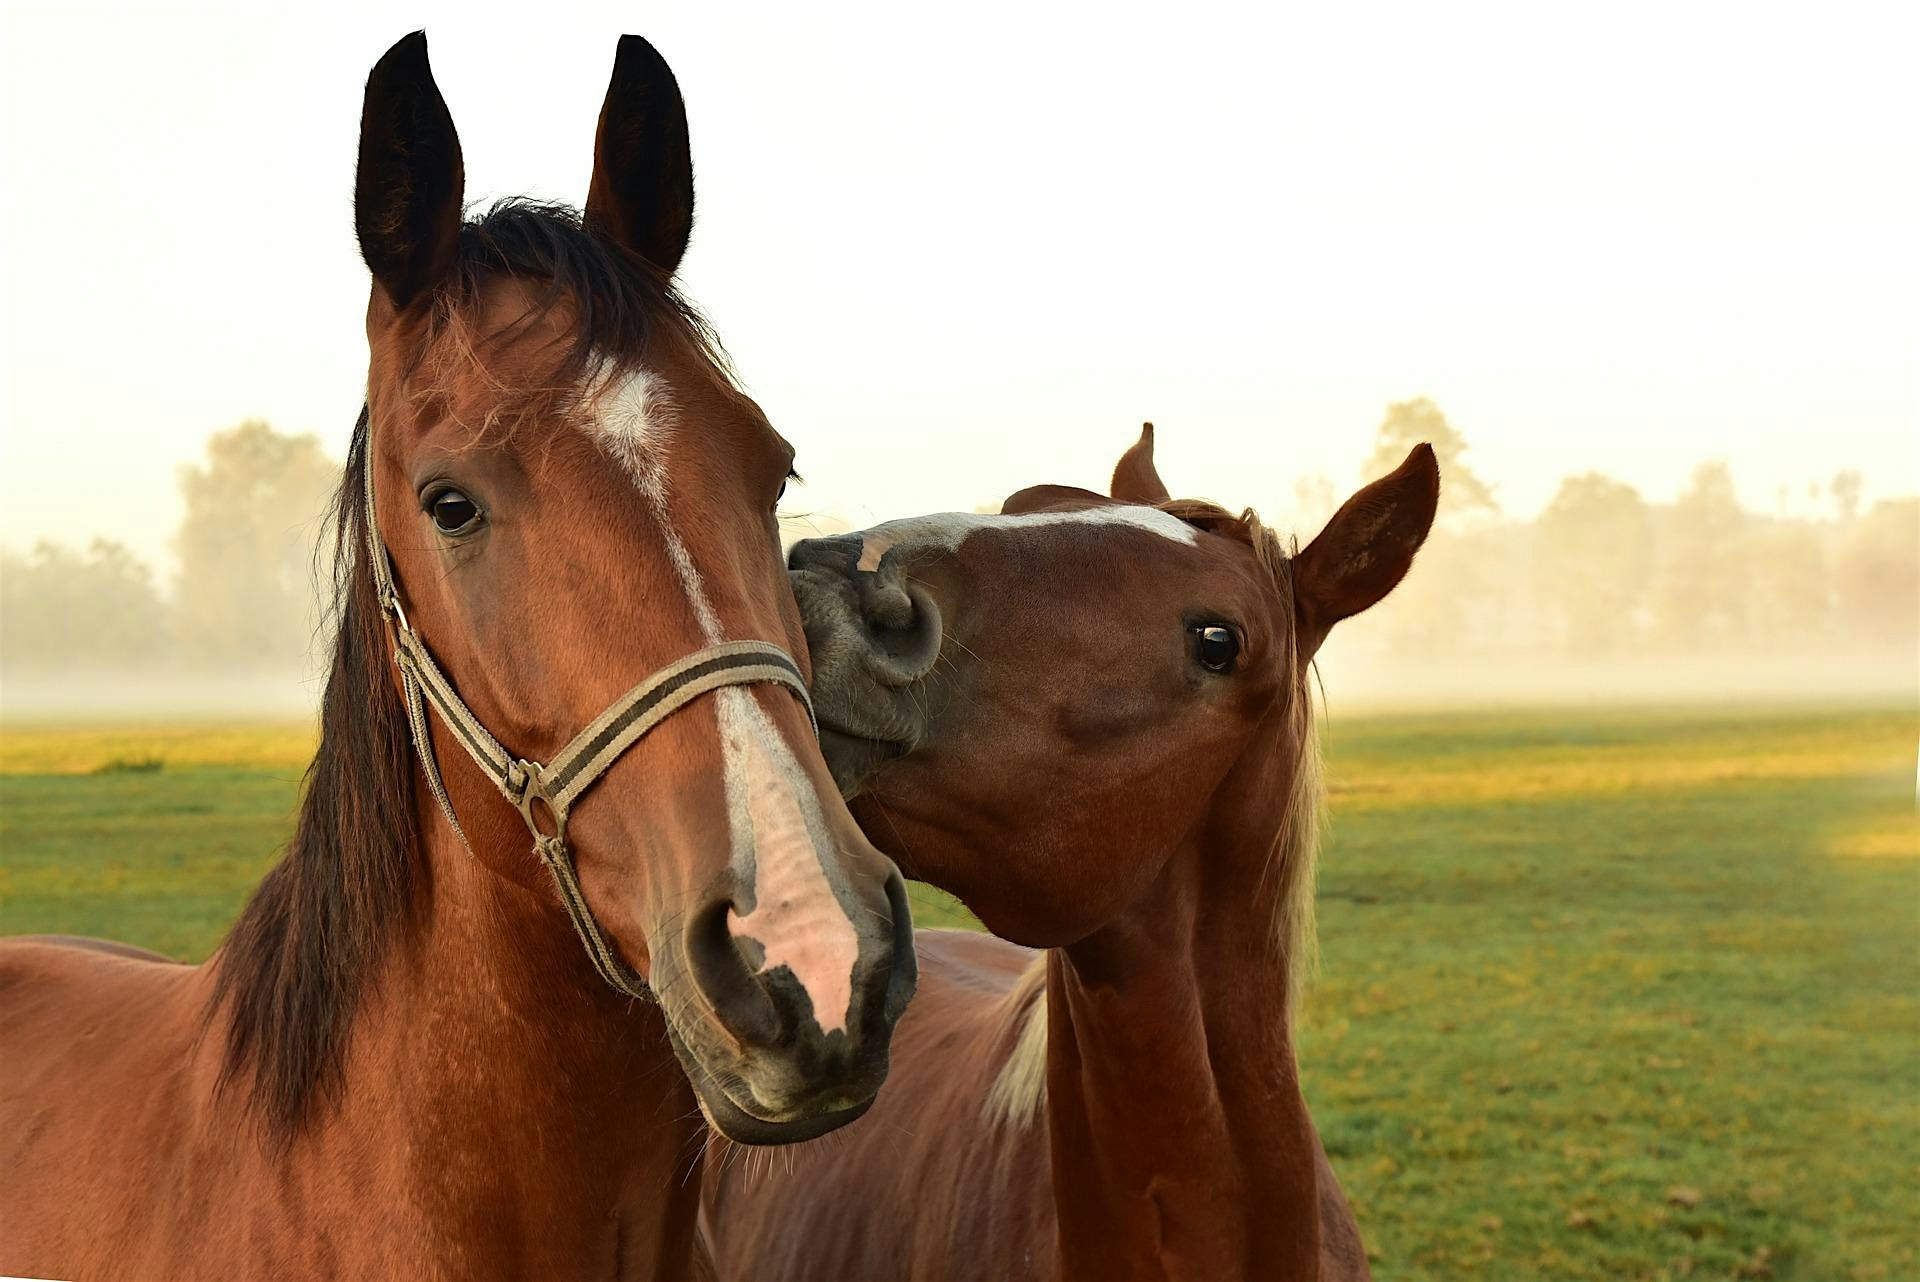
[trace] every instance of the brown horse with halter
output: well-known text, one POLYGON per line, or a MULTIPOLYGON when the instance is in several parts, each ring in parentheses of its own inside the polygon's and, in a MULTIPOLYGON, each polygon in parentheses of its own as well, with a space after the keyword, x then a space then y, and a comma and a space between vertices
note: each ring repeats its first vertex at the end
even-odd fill
POLYGON ((691 228, 692 186, 684 106, 669 68, 643 39, 624 37, 601 119, 586 213, 511 201, 463 222, 461 149, 417 32, 382 58, 368 82, 354 205, 371 275, 368 397, 337 504, 338 631, 315 756, 291 844, 211 961, 196 968, 64 940, 11 940, 0 955, 0 1272, 65 1277, 668 1277, 688 1272, 706 1120, 731 1139, 770 1144, 814 1136, 861 1114, 887 1072, 890 1031, 914 985, 910 926, 899 875, 851 821, 817 748, 804 681, 804 633, 783 573, 774 511, 793 453, 729 376, 705 325, 670 285, 691 228))
POLYGON ((1150 428, 1117 468, 1110 498, 1057 486, 1021 491, 995 516, 922 517, 796 545, 789 559, 808 634, 828 759, 859 820, 909 873, 955 892, 996 934, 1044 952, 967 931, 920 933, 921 992, 897 1032, 891 1082, 871 1114, 849 1130, 767 1161, 725 1153, 710 1166, 705 1224, 721 1277, 762 1282, 839 1279, 1367 1278, 1366 1254, 1301 1097, 1290 1031, 1294 981, 1310 961, 1319 786, 1308 667, 1331 626, 1381 600, 1405 575, 1435 515, 1439 475, 1429 447, 1349 500, 1305 550, 1291 556, 1254 515, 1170 499, 1152 464, 1150 428))

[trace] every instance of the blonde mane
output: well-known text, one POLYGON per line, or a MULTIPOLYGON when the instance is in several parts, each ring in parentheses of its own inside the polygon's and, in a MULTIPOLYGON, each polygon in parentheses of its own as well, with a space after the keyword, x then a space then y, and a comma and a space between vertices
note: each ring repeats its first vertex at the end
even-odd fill
MULTIPOLYGON (((1316 900, 1318 859, 1325 814, 1324 760, 1306 672, 1298 662, 1294 633, 1289 629, 1285 662, 1288 675, 1279 697, 1285 701, 1286 734, 1296 753, 1295 768, 1260 889, 1273 877, 1274 940, 1287 967, 1287 1019, 1297 1010, 1318 967, 1316 900)), ((1021 1129, 1033 1122, 1045 1101, 1047 1036, 1046 951, 1038 953, 1008 992, 1001 1014, 1013 1044, 982 1105, 984 1122, 1021 1129)), ((1248 543, 1258 564, 1272 580, 1288 618, 1293 612, 1292 548, 1249 507, 1237 516, 1220 506, 1199 500, 1174 500, 1159 507, 1204 530, 1248 543)))

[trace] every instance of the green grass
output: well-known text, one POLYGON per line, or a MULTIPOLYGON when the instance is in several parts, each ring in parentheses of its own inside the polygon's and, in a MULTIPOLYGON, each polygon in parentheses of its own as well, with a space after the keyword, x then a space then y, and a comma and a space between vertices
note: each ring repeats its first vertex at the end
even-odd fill
POLYGON ((1334 822, 1321 876, 1322 980, 1311 1000, 1299 1049, 1310 1099, 1384 1276, 1445 1278, 1920 1277, 1913 1196, 1920 1167, 1920 1000, 1915 947, 1920 915, 1920 828, 1914 813, 1916 719, 1910 714, 1590 714, 1380 719, 1339 724, 1329 738, 1334 822))
MULTIPOLYGON (((1920 1176, 1920 827, 1914 811, 1916 719, 1912 712, 1586 712, 1343 718, 1328 733, 1333 822, 1321 880, 1322 975, 1304 1018, 1299 1049, 1309 1096, 1383 1278, 1920 1278, 1914 1195, 1920 1176)), ((286 834, 311 730, 274 726, 8 730, 0 736, 0 932, 78 932, 125 939, 185 958, 205 957, 286 834)), ((915 886, 916 910, 927 924, 965 921, 951 899, 915 886)))

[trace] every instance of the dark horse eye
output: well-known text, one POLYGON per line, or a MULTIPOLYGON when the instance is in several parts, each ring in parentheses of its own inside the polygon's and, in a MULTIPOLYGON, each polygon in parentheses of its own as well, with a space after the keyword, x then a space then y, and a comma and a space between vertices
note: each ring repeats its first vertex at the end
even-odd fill
POLYGON ((450 488, 437 491, 429 501, 428 507, 435 525, 442 533, 455 534, 466 532, 479 519, 480 511, 476 504, 461 492, 450 488))
POLYGON ((1237 634, 1229 627, 1221 625, 1209 625, 1194 628, 1196 656, 1201 665, 1211 671, 1224 673, 1231 670, 1239 654, 1240 644, 1237 634))

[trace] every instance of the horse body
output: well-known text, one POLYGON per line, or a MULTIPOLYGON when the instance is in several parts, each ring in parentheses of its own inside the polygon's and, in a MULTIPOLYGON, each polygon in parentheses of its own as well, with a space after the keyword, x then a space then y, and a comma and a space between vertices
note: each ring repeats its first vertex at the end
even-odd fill
POLYGON ((670 70, 646 41, 622 39, 595 147, 595 177, 584 213, 510 200, 467 222, 459 142, 417 32, 388 51, 368 81, 354 204, 362 252, 372 272, 367 399, 335 506, 336 632, 316 751, 291 841, 215 955, 201 967, 152 963, 119 946, 35 939, 0 943, 0 1274, 93 1278, 444 1277, 684 1278, 692 1268, 703 1118, 736 1141, 777 1144, 819 1134, 863 1112, 886 1073, 889 1030, 912 989, 911 943, 899 874, 857 831, 816 748, 803 683, 804 635, 781 573, 775 508, 793 452, 728 375, 703 323, 670 286, 691 226, 692 190, 684 110, 670 70))
POLYGON ((0 1100, 0 1271, 24 1275, 147 1279, 244 1276, 675 1277, 688 1250, 694 1206, 685 1176, 705 1131, 656 1007, 632 1009, 603 989, 569 937, 553 934, 550 904, 449 863, 434 887, 421 932, 386 969, 356 1027, 337 1108, 282 1144, 262 1137, 260 1120, 220 1087, 225 1046, 207 1024, 219 954, 202 967, 136 961, 49 943, 0 943, 0 1017, 7 1070, 0 1100))
MULTIPOLYGON (((1300 1233, 1309 1196, 1318 1200, 1319 1277, 1333 1282, 1371 1277, 1356 1220, 1309 1119, 1305 1119, 1313 1149, 1311 1190, 1293 1167, 1261 1166, 1270 1185, 1256 1198, 1241 1180, 1239 1147, 1222 1142, 1237 1120, 1217 1104, 1208 1073, 1195 1066, 1160 1068, 1192 1056, 1185 1047, 1115 1045, 1090 1017, 1066 1016, 1073 1046, 1155 1056, 1148 1060, 1110 1058, 1089 1091, 1061 1080, 1068 1060, 1048 1064, 1030 1116, 1009 1118, 1002 1097, 1027 1018, 1046 1022, 1069 986, 1086 991, 1067 950, 1037 951, 973 931, 920 931, 920 990, 896 1033, 894 1078, 866 1120, 791 1154, 723 1154, 710 1174, 703 1233, 718 1255, 720 1278, 804 1279, 943 1277, 959 1282, 1136 1276, 1247 1277, 1298 1275, 1296 1241, 1261 1259, 1259 1236, 1241 1222, 1249 1205, 1273 1229, 1300 1233), (1100 1186, 1081 1199, 1064 1232, 1053 1176, 1055 1099, 1072 1100, 1069 1144, 1097 1140, 1096 1118, 1127 1133, 1138 1131, 1159 1107, 1168 1117, 1213 1119, 1211 1125, 1159 1151, 1141 1151, 1151 1184, 1164 1172, 1198 1167, 1219 1196, 1210 1201, 1191 1185, 1168 1197, 1100 1186), (1181 1252, 1179 1270, 1167 1266, 1159 1234, 1169 1220, 1200 1249, 1181 1252), (1245 1263, 1211 1260, 1222 1252, 1248 1255, 1245 1263), (874 1225, 900 1225, 900 1231, 874 1232, 874 1225)), ((1264 1007, 1264 995, 1242 966, 1233 979, 1251 1007, 1264 1007)), ((1265 1090, 1283 1069, 1246 1060, 1265 1090)), ((1123 1020, 1146 989, 1103 1007, 1123 1020)), ((1068 1170, 1085 1171, 1093 1152, 1068 1158, 1068 1170)))
POLYGON ((723 1278, 772 1282, 859 1277, 992 1279, 1367 1278, 1366 1254, 1301 1096, 1291 1039, 1292 987, 1312 948, 1311 902, 1320 790, 1306 666, 1331 625, 1383 597, 1404 575, 1431 521, 1439 482, 1428 450, 1351 500, 1306 551, 1289 557, 1253 517, 1170 500, 1151 464, 1150 434, 1115 470, 1114 504, 1087 492, 1042 486, 1010 498, 1001 517, 919 518, 795 546, 790 559, 816 665, 816 692, 836 777, 861 821, 916 875, 957 894, 994 931, 1044 951, 946 931, 920 935, 921 994, 898 1030, 890 1087, 865 1121, 779 1160, 712 1164, 704 1224, 723 1278))
POLYGON ((1233 850, 1218 827, 1199 834, 1134 908, 1083 941, 1040 952, 968 931, 919 932, 919 993, 896 1032, 891 1082, 866 1118, 818 1145, 719 1165, 706 1215, 723 1279, 953 1278, 958 1282, 1055 1279, 1367 1277, 1365 1260, 1300 1093, 1285 1014, 1287 960, 1273 948, 1273 906, 1244 893, 1271 847, 1271 833, 1233 850))

